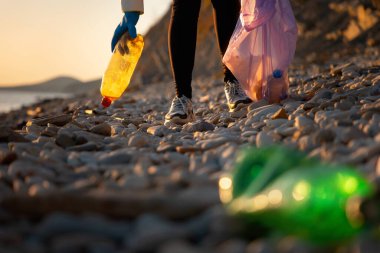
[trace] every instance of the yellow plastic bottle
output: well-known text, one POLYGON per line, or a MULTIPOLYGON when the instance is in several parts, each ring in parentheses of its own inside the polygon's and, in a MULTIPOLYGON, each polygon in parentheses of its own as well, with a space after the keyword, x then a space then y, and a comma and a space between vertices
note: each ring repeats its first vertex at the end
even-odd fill
POLYGON ((130 39, 129 34, 125 33, 116 46, 113 54, 110 61, 107 69, 103 77, 101 86, 100 90, 103 97, 101 104, 105 107, 109 107, 112 103, 112 101, 116 100, 121 97, 121 96, 128 86, 137 64, 141 56, 144 45, 144 41, 142 36, 138 35, 135 39, 130 39))

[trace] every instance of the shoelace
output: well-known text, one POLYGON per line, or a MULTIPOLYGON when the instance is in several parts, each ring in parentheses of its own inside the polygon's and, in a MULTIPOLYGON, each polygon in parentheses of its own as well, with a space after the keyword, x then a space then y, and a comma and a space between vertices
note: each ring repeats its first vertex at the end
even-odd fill
POLYGON ((228 92, 238 96, 246 96, 244 91, 238 83, 233 82, 229 82, 227 88, 228 86, 228 92))
POLYGON ((173 100, 172 104, 172 108, 171 112, 173 110, 177 111, 180 110, 184 112, 185 112, 185 105, 181 98, 177 98, 173 100))

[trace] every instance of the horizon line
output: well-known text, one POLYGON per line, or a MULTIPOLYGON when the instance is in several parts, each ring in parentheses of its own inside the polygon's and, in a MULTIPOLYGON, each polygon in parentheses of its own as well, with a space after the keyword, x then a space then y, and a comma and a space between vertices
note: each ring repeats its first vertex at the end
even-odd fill
POLYGON ((95 81, 103 79, 101 78, 103 77, 91 78, 84 80, 73 76, 65 75, 58 75, 58 76, 47 78, 41 79, 40 81, 36 81, 29 83, 24 83, 4 84, 0 83, 0 88, 11 88, 27 86, 34 86, 38 85, 52 81, 60 79, 66 79, 64 78, 71 79, 75 82, 86 83, 95 81))

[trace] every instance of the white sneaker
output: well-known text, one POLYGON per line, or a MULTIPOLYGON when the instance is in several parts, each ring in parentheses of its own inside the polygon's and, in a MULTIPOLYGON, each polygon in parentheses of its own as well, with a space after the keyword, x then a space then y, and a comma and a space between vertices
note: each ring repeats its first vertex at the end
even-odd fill
POLYGON ((230 112, 236 111, 249 104, 253 101, 248 97, 238 81, 226 81, 224 89, 227 100, 227 103, 230 110, 230 112))
POLYGON ((186 96, 182 96, 180 97, 176 96, 173 100, 170 108, 168 113, 165 116, 165 124, 172 123, 182 125, 195 120, 195 117, 193 111, 192 101, 188 98, 186 96))

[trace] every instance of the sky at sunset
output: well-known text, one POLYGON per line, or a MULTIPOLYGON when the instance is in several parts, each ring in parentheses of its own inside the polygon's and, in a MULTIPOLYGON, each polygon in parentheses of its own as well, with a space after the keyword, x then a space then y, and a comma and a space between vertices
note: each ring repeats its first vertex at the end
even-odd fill
MULTIPOLYGON (((107 65, 111 55, 110 42, 115 28, 122 18, 120 0, 0 0, 0 85, 29 84, 43 81, 59 76, 70 76, 85 81, 101 77, 107 65)), ((145 14, 141 16, 137 28, 138 32, 145 34, 149 28, 157 19, 163 15, 168 8, 171 0, 145 0, 145 14)))

